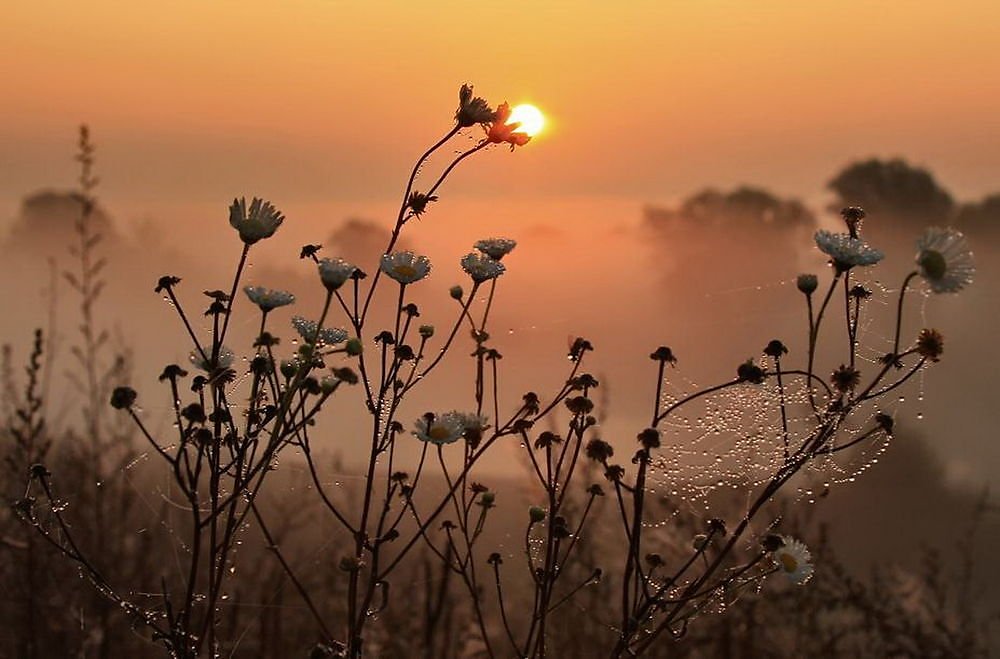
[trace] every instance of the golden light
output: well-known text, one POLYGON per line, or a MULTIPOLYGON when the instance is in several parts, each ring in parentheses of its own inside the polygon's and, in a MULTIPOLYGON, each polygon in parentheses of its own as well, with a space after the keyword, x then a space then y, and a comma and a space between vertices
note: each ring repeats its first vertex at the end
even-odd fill
POLYGON ((526 134, 530 137, 537 135, 542 129, 545 122, 545 118, 541 111, 535 106, 528 104, 520 104, 511 109, 511 113, 506 123, 509 124, 518 123, 521 125, 515 130, 526 134))

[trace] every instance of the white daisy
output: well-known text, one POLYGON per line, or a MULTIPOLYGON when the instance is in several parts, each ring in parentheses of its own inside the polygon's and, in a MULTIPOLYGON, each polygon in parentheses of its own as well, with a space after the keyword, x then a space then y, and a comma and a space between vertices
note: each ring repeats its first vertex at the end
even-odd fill
POLYGON ((498 261, 511 252, 516 246, 516 241, 508 238, 487 238, 489 239, 480 240, 475 243, 474 247, 483 253, 498 261))
POLYGON ((812 577, 813 569, 810 552, 804 543, 788 536, 781 536, 784 544, 772 553, 772 559, 780 572, 784 574, 793 584, 800 585, 805 583, 812 577))
POLYGON ((916 259, 920 274, 934 293, 955 293, 972 283, 975 270, 973 256, 965 237, 961 232, 951 228, 930 227, 918 241, 918 252, 916 259))
POLYGON ((877 263, 884 258, 884 253, 870 246, 860 238, 852 238, 849 234, 835 233, 825 230, 818 230, 814 237, 817 246, 821 251, 830 256, 836 267, 841 271, 845 271, 855 266, 869 266, 877 263))
POLYGON ((414 283, 426 277, 431 269, 430 260, 425 256, 417 256, 412 252, 406 251, 383 255, 381 261, 380 268, 386 275, 402 284, 409 284, 414 283))
POLYGON ((318 268, 321 280, 324 285, 328 290, 333 291, 339 289, 354 273, 357 269, 356 266, 340 258, 323 258, 318 263, 318 268))
MULTIPOLYGON (((312 343, 317 337, 317 322, 298 316, 294 316, 291 321, 293 326, 302 338, 308 343, 312 343)), ((337 328, 327 328, 325 327, 319 330, 318 343, 322 346, 326 346, 338 344, 346 340, 348 336, 347 330, 337 328)))
MULTIPOLYGON (((235 355, 233 351, 225 346, 220 346, 216 364, 217 368, 223 369, 227 369, 231 367, 235 360, 235 355)), ((199 369, 209 372, 213 370, 210 365, 209 361, 204 358, 201 351, 195 349, 190 352, 189 357, 190 362, 199 369)), ((204 354, 211 358, 212 349, 209 347, 203 349, 204 354)))
POLYGON ((239 233, 240 237, 247 245, 251 245, 274 234, 278 227, 282 224, 284 217, 271 203, 255 197, 251 202, 248 210, 245 198, 234 199, 230 207, 230 223, 239 233))
POLYGON ((469 430, 481 432, 489 427, 489 420, 487 417, 473 413, 465 413, 457 411, 448 412, 460 420, 464 430, 469 430))
POLYGON ((485 254, 469 253, 461 259, 461 266, 471 277, 475 282, 480 283, 493 279, 504 273, 505 267, 502 263, 485 254))
POLYGON ((250 300, 261 308, 261 310, 267 312, 279 307, 291 304, 295 301, 295 296, 288 292, 257 286, 245 286, 244 291, 250 300))
POLYGON ((413 433, 419 440, 440 445, 452 443, 458 440, 463 434, 465 429, 461 419, 462 415, 456 412, 448 412, 440 415, 428 413, 417 419, 413 433))

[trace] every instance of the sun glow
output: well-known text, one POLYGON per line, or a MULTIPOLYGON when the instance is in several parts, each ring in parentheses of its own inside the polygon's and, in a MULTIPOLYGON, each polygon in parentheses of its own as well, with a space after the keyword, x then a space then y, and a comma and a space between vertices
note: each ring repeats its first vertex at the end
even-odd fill
POLYGON ((541 111, 535 106, 528 104, 520 104, 513 108, 506 124, 520 123, 517 132, 521 132, 526 134, 530 137, 537 135, 542 129, 545 122, 545 118, 541 111))

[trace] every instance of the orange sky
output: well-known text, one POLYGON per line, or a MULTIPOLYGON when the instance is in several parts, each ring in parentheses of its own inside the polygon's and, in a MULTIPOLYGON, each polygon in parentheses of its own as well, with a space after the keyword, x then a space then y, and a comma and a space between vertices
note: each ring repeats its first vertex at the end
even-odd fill
POLYGON ((41 185, 68 185, 74 172, 68 156, 77 122, 90 122, 100 148, 104 198, 126 216, 163 212, 165 199, 217 203, 238 193, 269 195, 288 204, 345 201, 353 204, 396 197, 400 176, 422 146, 447 129, 459 83, 471 80, 489 100, 534 101, 550 114, 549 133, 516 157, 492 156, 453 186, 462 194, 490 195, 515 189, 534 196, 621 196, 641 202, 673 199, 705 184, 753 183, 814 199, 830 175, 855 157, 901 155, 931 167, 960 197, 976 197, 1000 187, 1000 56, 1000 5, 993 0, 940 2, 633 0, 626 2, 508 2, 504 3, 275 0, 145 2, 40 0, 7 6, 0 30, 0 75, 4 89, 0 113, 0 217, 12 217, 20 195, 41 185))

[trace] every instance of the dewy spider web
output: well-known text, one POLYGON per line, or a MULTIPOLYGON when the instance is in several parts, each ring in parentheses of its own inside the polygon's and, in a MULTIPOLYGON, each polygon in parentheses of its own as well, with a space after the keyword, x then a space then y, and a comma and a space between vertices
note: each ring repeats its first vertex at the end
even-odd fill
MULTIPOLYGON (((765 486, 784 463, 786 448, 780 408, 784 398, 788 429, 788 450, 794 452, 819 425, 809 403, 809 393, 802 376, 784 375, 784 396, 773 376, 760 385, 744 383, 720 391, 683 406, 662 422, 663 445, 651 463, 647 482, 649 493, 670 499, 674 504, 673 518, 684 509, 702 515, 709 513, 719 491, 755 489, 765 486)), ((882 434, 872 442, 860 442, 856 447, 835 454, 819 452, 796 477, 796 499, 812 503, 833 486, 852 482, 876 464, 891 440, 882 434)), ((898 292, 875 280, 859 281, 874 294, 863 302, 857 332, 856 366, 862 373, 862 383, 880 367, 879 359, 892 350, 891 301, 898 292)), ((906 397, 894 393, 878 404, 859 405, 840 427, 830 446, 842 445, 873 425, 876 413, 896 414, 906 397)), ((665 376, 661 410, 698 390, 699 386, 677 369, 670 369, 665 376)), ((836 326, 847 322, 842 309, 828 318, 820 342, 846 341, 846 333, 836 326)), ((836 365, 820 351, 815 374, 825 380, 836 365)), ((773 372, 774 361, 761 354, 755 361, 773 372)), ((814 391, 820 409, 830 402, 824 391, 814 391)), ((782 369, 801 368, 795 359, 785 357, 782 369)), ((649 526, 660 527, 669 520, 652 520, 649 526)), ((922 401, 923 378, 919 379, 918 401, 922 401)), ((833 354, 844 354, 837 345, 833 354)))

